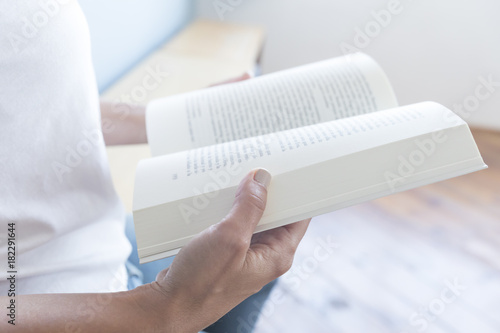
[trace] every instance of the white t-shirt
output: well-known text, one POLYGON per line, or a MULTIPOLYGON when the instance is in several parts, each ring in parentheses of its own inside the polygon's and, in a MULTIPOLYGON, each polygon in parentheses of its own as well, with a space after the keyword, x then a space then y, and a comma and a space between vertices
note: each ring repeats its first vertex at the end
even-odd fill
POLYGON ((90 39, 86 20, 76 0, 26 0, 22 1, 0 0, 0 243, 0 295, 7 295, 8 286, 7 247, 6 241, 8 223, 15 222, 16 278, 16 294, 117 291, 126 289, 126 274, 124 264, 130 252, 130 245, 124 234, 124 211, 112 185, 101 131, 98 93, 91 58, 90 39))

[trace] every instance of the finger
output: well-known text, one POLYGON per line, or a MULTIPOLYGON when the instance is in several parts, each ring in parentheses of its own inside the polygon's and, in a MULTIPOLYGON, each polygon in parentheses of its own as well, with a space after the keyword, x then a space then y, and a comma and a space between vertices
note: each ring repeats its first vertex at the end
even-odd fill
POLYGON ((248 252, 246 260, 247 267, 251 270, 257 270, 270 281, 277 278, 287 272, 291 267, 296 250, 308 227, 310 219, 273 229, 254 235, 255 240, 253 240, 248 252))
POLYGON ((292 244, 291 245, 296 248, 299 244, 300 242, 303 238, 306 232, 311 220, 311 218, 304 220, 284 226, 288 233, 292 244))
POLYGON ((210 85, 211 87, 216 86, 242 81, 252 78, 252 75, 248 72, 246 72, 241 75, 237 77, 210 85))
POLYGON ((294 253, 300 242, 304 236, 311 220, 311 218, 280 227, 262 232, 254 235, 252 241, 252 247, 256 248, 260 245, 265 245, 271 248, 276 252, 294 253))
POLYGON ((232 231, 237 238, 242 238, 248 240, 248 246, 257 225, 260 221, 265 210, 267 198, 267 188, 271 180, 271 175, 266 169, 258 169, 249 173, 241 182, 237 190, 234 203, 231 210, 224 220, 218 224, 222 227, 232 231))

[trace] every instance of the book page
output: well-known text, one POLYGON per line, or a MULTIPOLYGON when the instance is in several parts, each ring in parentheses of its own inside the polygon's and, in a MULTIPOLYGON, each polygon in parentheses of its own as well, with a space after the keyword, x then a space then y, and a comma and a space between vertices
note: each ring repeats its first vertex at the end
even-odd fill
POLYGON ((314 125, 259 137, 154 158, 141 162, 138 169, 134 197, 134 215, 140 257, 152 260, 158 255, 164 257, 187 242, 191 237, 222 218, 230 209, 238 183, 252 169, 263 166, 273 174, 266 211, 256 231, 265 230, 367 200, 480 169, 485 167, 467 125, 451 111, 436 103, 421 103, 414 105, 314 125))
MULTIPOLYGON (((416 135, 424 133, 431 129, 426 125, 422 108, 409 106, 328 122, 210 146, 160 156, 140 161, 136 178, 136 192, 134 196, 134 211, 166 202, 177 200, 195 195, 193 188, 206 183, 218 172, 234 173, 233 169, 240 169, 246 172, 258 167, 265 167, 274 175, 300 168, 378 145, 387 143, 409 135, 416 135), (144 193, 140 192, 144 187, 144 193)), ((226 185, 232 186, 237 184, 241 178, 239 174, 226 185)))
POLYGON ((147 118, 148 139, 154 156, 242 139, 310 125, 396 107, 397 103, 394 93, 383 71, 373 59, 362 53, 319 62, 228 85, 220 86, 154 101, 148 105, 147 118))

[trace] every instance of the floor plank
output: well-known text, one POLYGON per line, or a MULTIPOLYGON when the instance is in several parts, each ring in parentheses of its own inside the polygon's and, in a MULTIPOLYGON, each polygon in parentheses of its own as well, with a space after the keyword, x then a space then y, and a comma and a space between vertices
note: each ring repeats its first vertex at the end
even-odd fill
POLYGON ((259 320, 255 333, 294 332, 395 332, 399 333, 422 332, 482 332, 500 333, 500 132, 473 129, 473 133, 489 169, 351 207, 315 218, 297 252, 293 267, 279 282, 273 293, 282 295, 280 302, 272 305, 272 310, 259 320), (448 286, 456 281, 463 287, 454 293, 448 286), (332 240, 328 253, 317 249, 332 240))

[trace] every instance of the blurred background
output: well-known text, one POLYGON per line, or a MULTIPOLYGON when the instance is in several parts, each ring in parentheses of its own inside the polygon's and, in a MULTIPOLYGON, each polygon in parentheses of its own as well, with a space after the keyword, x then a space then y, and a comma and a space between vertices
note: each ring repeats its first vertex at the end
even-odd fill
MULTIPOLYGON (((349 45, 374 57, 386 71, 402 104, 428 100, 435 100, 449 107, 463 102, 466 97, 473 93, 480 76, 487 77, 491 75, 500 82, 500 45, 499 41, 500 21, 498 17, 500 2, 492 0, 467 1, 463 0, 402 0, 398 1, 382 0, 335 1, 317 0, 304 1, 296 0, 171 0, 167 1, 157 0, 108 0, 98 3, 88 0, 80 0, 89 21, 93 40, 95 64, 101 90, 105 89, 148 54, 168 40, 195 18, 208 18, 223 22, 235 22, 263 26, 266 31, 266 41, 261 61, 263 74, 343 54, 342 43, 349 45), (387 10, 396 2, 399 14, 392 14, 388 20, 379 19, 384 25, 372 23, 377 22, 376 14, 387 10)), ((500 129, 500 116, 496 107, 500 100, 500 93, 481 103, 481 112, 473 112, 468 121, 475 125, 500 129)))
MULTIPOLYGON (((315 218, 298 252, 292 270, 280 280, 258 323, 258 332, 500 332, 500 150, 500 2, 492 0, 369 0, 346 1, 300 0, 108 0, 102 1, 80 0, 89 22, 92 37, 94 61, 102 97, 117 100, 126 92, 133 91, 148 66, 161 64, 172 74, 160 88, 135 101, 141 104, 158 97, 191 90, 256 69, 264 74, 358 50, 373 56, 385 70, 402 105, 427 100, 437 101, 452 109, 470 124, 486 163, 490 166, 488 170, 398 194, 315 218), (327 249, 328 256, 320 259, 314 256, 318 248, 327 249), (478 96, 478 87, 490 91, 487 97, 478 96)), ((126 205, 130 200, 135 160, 149 155, 147 147, 115 147, 108 150, 115 185, 126 205)), ((245 318, 235 332, 245 332, 245 318)))

